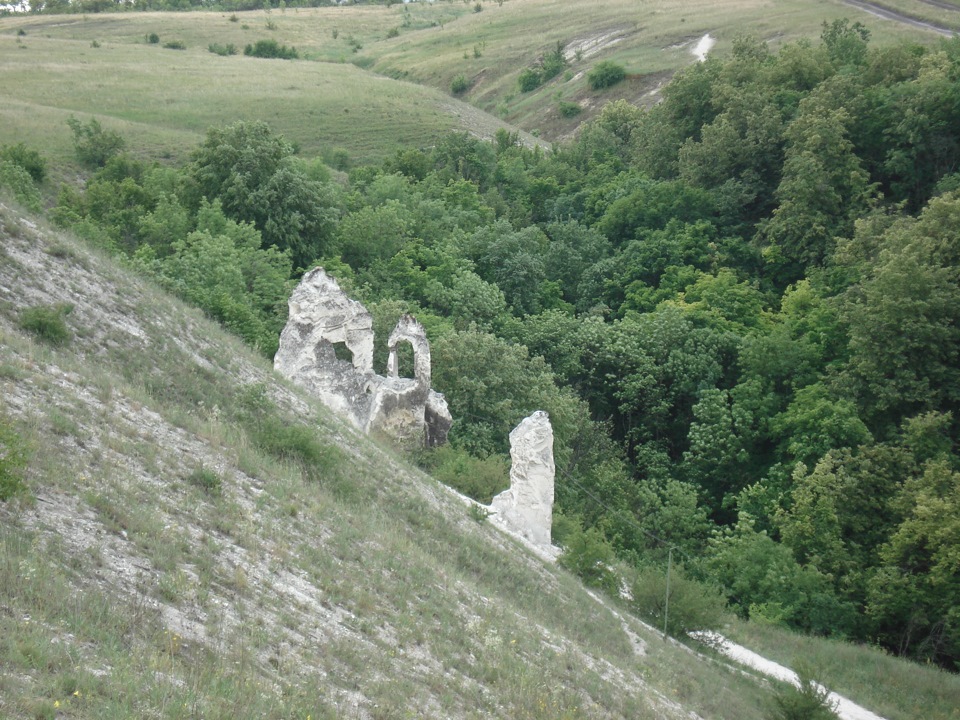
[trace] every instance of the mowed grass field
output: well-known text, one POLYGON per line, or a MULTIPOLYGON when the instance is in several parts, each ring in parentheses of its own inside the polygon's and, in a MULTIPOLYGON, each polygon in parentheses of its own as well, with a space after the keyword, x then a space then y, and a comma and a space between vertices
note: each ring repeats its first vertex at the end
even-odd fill
POLYGON ((836 0, 653 0, 645 3, 634 0, 511 0, 476 4, 440 0, 428 3, 245 12, 137 13, 85 15, 9 16, 0 19, 0 118, 5 142, 23 142, 43 149, 57 165, 71 161, 72 143, 65 119, 94 117, 126 137, 131 148, 148 159, 181 161, 209 127, 241 120, 263 120, 297 144, 306 157, 341 148, 356 162, 377 161, 401 147, 428 147, 449 130, 464 129, 488 137, 506 122, 552 141, 566 137, 610 100, 623 97, 635 102, 656 102, 656 90, 677 70, 695 61, 690 50, 705 33, 716 38, 715 54, 728 52, 735 37, 748 32, 777 46, 801 37, 818 37, 822 23, 846 16, 866 23, 876 44, 905 37, 935 43, 936 35, 875 18, 836 0), (517 76, 560 42, 571 60, 569 69, 532 93, 519 93, 517 76), (624 84, 603 92, 590 91, 585 75, 596 62, 608 59, 623 64, 631 76, 624 84), (244 57, 243 47, 265 38, 297 48, 302 59, 287 61, 244 57), (466 107, 450 93, 451 80, 462 73, 470 85, 461 99, 483 112, 466 107), (586 112, 564 119, 557 110, 560 101, 577 102, 586 112), (240 54, 224 57, 209 52, 209 44, 234 45, 240 54), (167 43, 183 44, 182 51, 163 47, 167 43), (160 37, 157 44, 146 41, 152 33, 160 37))

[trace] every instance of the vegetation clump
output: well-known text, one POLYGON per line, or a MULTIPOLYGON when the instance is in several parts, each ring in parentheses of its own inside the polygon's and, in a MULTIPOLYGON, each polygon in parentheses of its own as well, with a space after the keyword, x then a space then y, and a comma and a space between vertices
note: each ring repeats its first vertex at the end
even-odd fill
POLYGON ((20 328, 34 335, 43 342, 52 346, 62 346, 67 344, 73 336, 66 323, 65 319, 74 309, 72 304, 60 303, 62 304, 37 306, 25 309, 20 313, 19 322, 20 328))
POLYGON ((248 44, 244 49, 244 54, 253 57, 272 59, 285 59, 290 60, 299 58, 299 54, 296 48, 282 45, 277 41, 273 39, 262 39, 253 44, 248 44))
POLYGON ((604 89, 615 85, 623 80, 626 75, 624 67, 612 61, 601 61, 592 69, 587 74, 587 79, 591 89, 596 90, 604 89))
POLYGON ((85 124, 71 115, 66 121, 72 132, 76 157, 81 163, 89 168, 96 169, 105 166, 110 159, 122 151, 125 147, 126 143, 120 134, 112 130, 105 130, 96 118, 92 118, 85 124))
POLYGON ((209 51, 210 52, 222 56, 228 56, 235 55, 239 52, 233 43, 221 44, 214 43, 207 46, 209 51))
POLYGON ((773 699, 771 711, 767 720, 835 720, 838 716, 836 712, 836 703, 830 700, 830 691, 820 683, 812 671, 803 663, 799 663, 796 669, 798 686, 788 683, 781 684, 773 699))
POLYGON ((455 76, 451 82, 451 93, 458 95, 464 93, 469 87, 469 83, 465 75, 461 73, 455 76))
POLYGON ((568 65, 562 42, 558 41, 556 47, 544 56, 536 66, 523 69, 518 79, 519 87, 522 92, 530 92, 560 74, 568 65))
POLYGON ((222 479, 220 475, 214 471, 206 467, 201 465, 189 474, 186 479, 189 484, 199 488, 205 492, 212 495, 219 495, 221 491, 222 479))

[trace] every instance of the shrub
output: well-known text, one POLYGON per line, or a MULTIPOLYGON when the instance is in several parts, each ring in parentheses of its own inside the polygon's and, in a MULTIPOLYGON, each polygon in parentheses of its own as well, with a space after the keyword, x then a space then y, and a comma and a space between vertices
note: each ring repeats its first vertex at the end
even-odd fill
POLYGON ((625 69, 620 65, 611 61, 601 61, 586 75, 591 88, 594 90, 598 90, 613 86, 621 81, 625 78, 625 69))
POLYGON ((222 480, 219 474, 201 465, 189 474, 186 478, 188 483, 197 487, 209 494, 216 495, 220 494, 222 484, 222 480))
POLYGON ((461 94, 467 90, 469 86, 469 84, 464 74, 461 73, 454 77, 451 83, 451 90, 453 94, 461 94))
POLYGON ((567 118, 572 118, 579 114, 582 110, 581 106, 577 103, 573 102, 561 101, 559 104, 559 111, 562 117, 567 118))
POLYGON ((109 159, 124 149, 126 141, 115 131, 104 130, 98 121, 92 117, 85 125, 72 115, 66 122, 73 132, 75 152, 78 159, 82 164, 92 168, 104 167, 109 159))
POLYGON ((33 179, 27 170, 12 162, 0 158, 0 188, 7 187, 18 201, 32 210, 39 211, 42 207, 42 199, 39 191, 35 185, 33 179))
POLYGON ((601 589, 612 595, 618 594, 620 581, 618 574, 611 568, 614 561, 614 550, 600 531, 595 528, 583 530, 578 521, 573 520, 572 525, 568 524, 556 540, 564 549, 558 563, 579 577, 587 586, 601 589))
POLYGON ((667 581, 665 569, 648 567, 641 569, 631 589, 634 608, 639 614, 660 629, 664 628, 664 615, 667 614, 667 634, 681 638, 694 631, 715 629, 722 623, 726 613, 726 603, 721 590, 714 586, 700 582, 688 576, 681 565, 674 565, 670 574, 669 599, 667 606, 667 581))
POLYGON ((209 52, 222 56, 236 55, 238 51, 235 45, 231 43, 225 44, 214 44, 209 44, 208 48, 209 52))
POLYGON ((509 466, 505 458, 495 455, 484 458, 476 458, 463 450, 446 445, 435 449, 423 452, 418 459, 419 464, 438 481, 455 489, 480 503, 489 504, 492 500, 493 496, 509 487, 509 466))
POLYGON ((150 44, 158 44, 160 41, 160 36, 156 33, 151 33, 146 36, 146 41, 150 44))
POLYGON ((32 333, 45 343, 55 346, 65 345, 72 337, 64 319, 73 309, 73 305, 62 303, 48 306, 37 306, 23 310, 20 314, 19 321, 19 326, 24 330, 32 333))
POLYGON ((298 464, 310 478, 317 479, 323 474, 331 472, 338 456, 335 448, 321 443, 318 439, 317 431, 302 425, 284 423, 275 417, 266 416, 251 431, 253 441, 263 451, 280 460, 298 464))
POLYGON ((178 40, 175 40, 164 43, 163 47, 167 49, 181 50, 185 50, 186 46, 183 42, 178 40))
POLYGON ((520 74, 518 81, 521 92, 529 92, 534 90, 542 84, 543 80, 540 70, 535 68, 525 68, 520 74))
POLYGON ((544 57, 542 65, 542 77, 544 82, 553 78, 560 74, 568 64, 565 56, 562 42, 558 41, 555 49, 544 57))
POLYGON ((397 27, 393 27, 388 30, 386 36, 388 38, 394 38, 398 37, 400 33, 400 29, 397 27))
POLYGON ((814 673, 803 663, 797 665, 796 671, 799 679, 799 687, 784 683, 774 697, 772 711, 767 720, 832 720, 838 717, 835 712, 836 706, 829 698, 829 691, 818 682, 814 673))
POLYGON ((477 2, 474 6, 473 11, 476 13, 482 12, 483 8, 481 3, 477 2))
POLYGON ((239 20, 238 16, 235 14, 230 14, 232 15, 228 18, 230 22, 238 22, 239 20))
POLYGON ((35 183, 42 183, 47 176, 47 162, 39 152, 21 143, 15 145, 5 145, 0 148, 0 159, 6 160, 26 170, 35 183))
POLYGON ((246 46, 244 50, 244 55, 262 58, 275 59, 295 59, 299 58, 299 52, 293 47, 289 47, 279 44, 275 39, 266 39, 264 40, 258 40, 255 44, 246 46))

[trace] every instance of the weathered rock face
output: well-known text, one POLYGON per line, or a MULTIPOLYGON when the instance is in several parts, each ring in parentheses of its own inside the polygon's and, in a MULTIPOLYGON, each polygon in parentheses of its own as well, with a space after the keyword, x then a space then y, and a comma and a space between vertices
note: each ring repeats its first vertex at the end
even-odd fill
POLYGON ((491 509, 509 527, 537 545, 549 546, 551 542, 552 509, 554 498, 555 467, 553 452, 553 433, 548 414, 542 411, 538 411, 522 421, 510 434, 511 454, 510 488, 496 496, 491 504, 491 509))
POLYGON ((444 443, 453 421, 443 396, 430 389, 430 351, 424 327, 409 314, 401 318, 389 339, 389 378, 373 373, 373 344, 372 318, 362 304, 349 298, 321 267, 306 274, 291 296, 289 303, 289 318, 281 336, 273 367, 281 374, 314 393, 327 406, 346 417, 357 427, 367 432, 376 429, 405 442, 421 436, 428 447, 444 443), (414 349, 414 378, 401 378, 398 373, 397 344, 407 341, 414 349))

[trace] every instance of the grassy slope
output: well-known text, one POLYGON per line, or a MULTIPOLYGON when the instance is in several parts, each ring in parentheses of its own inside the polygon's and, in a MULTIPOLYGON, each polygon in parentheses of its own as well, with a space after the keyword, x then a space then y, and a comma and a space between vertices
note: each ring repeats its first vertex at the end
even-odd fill
POLYGON ((451 78, 463 72, 472 84, 465 98, 477 107, 549 139, 564 137, 608 100, 620 97, 651 103, 656 89, 677 69, 691 63, 690 47, 707 31, 719 39, 715 52, 727 52, 735 36, 746 31, 778 43, 801 37, 817 37, 822 21, 850 15, 871 27, 875 43, 884 43, 899 37, 933 40, 934 36, 873 18, 833 0, 735 0, 721 3, 704 0, 663 0, 639 4, 626 0, 575 3, 568 0, 508 0, 501 6, 488 1, 479 14, 460 2, 239 13, 138 13, 80 16, 11 16, 0 20, 0 122, 11 139, 44 148, 56 161, 69 160, 71 142, 63 121, 70 115, 94 114, 126 134, 135 148, 152 158, 181 160, 209 126, 239 119, 264 119, 311 155, 325 148, 343 147, 360 162, 382 158, 402 146, 428 146, 450 128, 465 128, 488 137, 501 124, 491 115, 466 111, 449 93, 451 78), (580 62, 573 58, 569 81, 562 75, 532 94, 517 93, 516 76, 559 42, 584 51, 580 62), (292 62, 216 56, 206 50, 210 43, 245 45, 267 37, 298 48, 305 60, 292 62), (600 58, 622 62, 633 78, 603 94, 589 91, 584 74, 600 58), (588 111, 572 119, 560 118, 556 107, 560 99, 580 102, 588 111), (163 49, 170 40, 184 42, 186 51, 163 49), (149 45, 144 38, 152 32, 160 36, 160 45, 149 45))
POLYGON ((878 0, 875 4, 917 19, 960 31, 960 3, 955 0, 936 0, 937 4, 933 4, 919 0, 878 0), (946 5, 951 7, 942 7, 946 5))
POLYGON ((819 672, 822 680, 841 695, 858 696, 875 712, 888 720, 912 720, 921 716, 926 720, 953 720, 960 717, 960 676, 948 673, 934 666, 923 667, 901 661, 874 648, 839 641, 801 635, 768 625, 736 622, 725 631, 731 639, 750 648, 768 658, 790 667, 800 658, 819 672))
POLYGON ((34 449, 28 480, 34 500, 0 506, 0 717, 27 718, 66 717, 362 717, 639 718, 680 717, 690 709, 708 718, 760 718, 766 690, 734 671, 698 660, 628 618, 625 625, 566 573, 540 562, 489 525, 476 523, 452 494, 326 414, 302 394, 278 381, 264 362, 203 318, 95 254, 5 208, 0 213, 0 422, 13 425, 34 449), (304 466, 281 460, 256 440, 259 425, 281 417, 308 424, 325 447, 322 459, 304 466), (53 350, 18 329, 23 308, 70 301, 71 343, 53 350), (237 413, 259 384, 275 406, 252 424, 237 413), (205 491, 195 480, 201 468, 221 483, 220 492, 205 491))
MULTIPOLYGON (((350 27, 331 37, 340 17, 330 13, 247 13, 236 23, 217 13, 133 13, 129 15, 18 17, 0 21, 0 119, 10 138, 43 148, 59 163, 70 160, 71 143, 64 121, 70 115, 95 115, 127 137, 130 146, 152 158, 181 161, 209 126, 245 119, 263 119, 300 146, 305 155, 319 154, 322 149, 343 147, 358 161, 371 161, 391 154, 399 147, 432 145, 438 137, 462 125, 455 111, 459 102, 434 89, 378 77, 340 59, 351 59, 349 36, 365 43, 385 33, 381 26, 395 20, 379 7, 374 14, 359 8, 348 17, 350 27), (332 62, 262 60, 241 55, 222 57, 208 52, 209 43, 231 43, 242 49, 247 44, 271 37, 298 48, 305 56, 332 62), (181 41, 188 47, 182 51, 163 48, 164 42, 181 41), (149 45, 144 36, 156 31, 161 44, 149 45)), ((489 117, 470 128, 489 137, 502 123, 489 117)))

